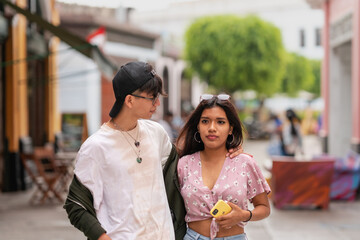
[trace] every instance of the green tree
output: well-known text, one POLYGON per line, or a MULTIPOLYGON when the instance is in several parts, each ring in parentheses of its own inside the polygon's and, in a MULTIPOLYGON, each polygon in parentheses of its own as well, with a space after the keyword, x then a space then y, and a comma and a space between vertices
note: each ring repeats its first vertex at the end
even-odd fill
POLYGON ((291 96, 296 96, 299 90, 305 90, 310 91, 314 84, 314 79, 313 71, 311 63, 307 58, 295 53, 288 53, 286 57, 286 61, 285 74, 282 83, 282 92, 284 92, 291 96))
POLYGON ((227 91, 231 93, 237 90, 254 90, 261 94, 270 95, 276 92, 280 89, 283 75, 284 50, 280 31, 277 27, 254 16, 249 16, 242 18, 230 15, 223 15, 221 16, 202 17, 196 20, 187 30, 185 36, 185 59, 187 60, 192 71, 198 74, 200 78, 219 90, 227 91))
POLYGON ((310 60, 311 68, 312 66, 312 71, 314 78, 313 84, 311 85, 309 89, 305 89, 312 93, 316 95, 315 96, 319 97, 321 92, 321 61, 317 60, 310 60))

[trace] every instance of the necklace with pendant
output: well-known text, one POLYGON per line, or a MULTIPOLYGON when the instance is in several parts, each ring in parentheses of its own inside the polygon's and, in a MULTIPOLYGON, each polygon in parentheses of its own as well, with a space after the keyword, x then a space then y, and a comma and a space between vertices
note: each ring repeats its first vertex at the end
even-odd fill
POLYGON ((136 139, 130 135, 127 131, 122 131, 117 125, 114 121, 111 121, 116 129, 118 129, 121 133, 125 139, 131 147, 135 153, 137 157, 136 160, 139 164, 142 162, 142 159, 140 155, 141 151, 140 146, 140 141, 137 140, 139 136, 140 129, 138 129, 137 135, 137 139, 136 139), (128 135, 134 140, 134 144, 138 151, 135 150, 133 146, 123 132, 124 132, 128 135))
POLYGON ((126 131, 121 130, 116 123, 112 120, 111 121, 115 128, 126 133, 128 135, 134 140, 134 145, 137 147, 141 146, 140 145, 140 141, 137 140, 139 136, 139 130, 138 130, 136 139, 129 133, 126 131))
POLYGON ((142 159, 140 155, 141 151, 140 147, 140 142, 137 143, 139 143, 137 146, 135 141, 135 144, 134 144, 137 148, 138 151, 135 150, 133 146, 128 139, 123 133, 124 132, 120 131, 124 137, 125 139, 134 151, 137 157, 136 160, 139 164, 142 162, 142 159))
MULTIPOLYGON (((134 141, 134 145, 137 147, 141 146, 140 145, 140 141, 136 141, 138 140, 136 139, 135 138, 131 136, 131 134, 126 131, 124 132, 128 134, 126 135, 129 135, 134 141)), ((137 137, 138 139, 139 132, 138 130, 137 137)))

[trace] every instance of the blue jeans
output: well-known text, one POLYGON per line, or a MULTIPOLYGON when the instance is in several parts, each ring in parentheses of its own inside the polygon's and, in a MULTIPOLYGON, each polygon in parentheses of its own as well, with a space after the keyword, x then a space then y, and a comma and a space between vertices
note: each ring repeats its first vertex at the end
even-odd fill
MULTIPOLYGON (((184 240, 210 240, 210 237, 207 237, 200 234, 189 228, 188 227, 186 234, 183 239, 184 240)), ((248 239, 245 233, 241 234, 232 236, 216 238, 213 240, 248 240, 248 239)))

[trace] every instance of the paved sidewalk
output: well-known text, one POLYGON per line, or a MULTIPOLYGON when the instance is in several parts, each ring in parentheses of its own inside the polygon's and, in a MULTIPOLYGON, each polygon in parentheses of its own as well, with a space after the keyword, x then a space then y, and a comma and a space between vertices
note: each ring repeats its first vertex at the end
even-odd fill
MULTIPOLYGON (((353 202, 331 202, 329 210, 278 210, 272 207, 272 212, 269 218, 258 222, 251 222, 245 227, 249 240, 337 240, 358 240, 360 235, 360 200, 353 202)), ((44 206, 30 206, 28 203, 31 191, 24 192, 0 194, 0 239, 13 240, 75 240, 86 239, 83 234, 70 225, 64 210, 60 204, 48 204, 44 206)))
POLYGON ((245 229, 250 240, 335 240, 356 240, 360 239, 360 201, 358 200, 354 202, 331 202, 328 210, 280 210, 273 208, 270 217, 264 220, 257 222, 251 222, 245 229))
MULTIPOLYGON (((273 208, 270 217, 264 220, 256 222, 250 222, 245 229, 250 240, 349 240, 360 240, 360 200, 353 202, 331 202, 328 210, 280 210, 273 208)), ((0 240, 75 240, 87 239, 83 234, 70 225, 65 212, 61 204, 48 204, 41 206, 32 206, 28 204, 32 191, 32 189, 24 192, 8 193, 0 193, 0 240)), ((260 164, 267 159, 266 148, 268 143, 265 141, 254 141, 250 142, 246 142, 244 147, 246 151, 252 154, 260 164)))
MULTIPOLYGON (((340 240, 356 240, 360 239, 360 198, 354 202, 347 202, 331 201, 328 210, 279 210, 273 207, 271 214, 268 218, 257 222, 250 222, 245 229, 250 240, 340 240)), ((246 141, 244 145, 245 151, 254 155, 254 157, 263 170, 265 176, 269 174, 264 168, 264 165, 268 164, 270 157, 265 153, 269 143, 266 141, 246 141)), ((309 159, 313 156, 321 154, 321 144, 319 140, 316 136, 304 136, 303 142, 305 158, 309 159)))
POLYGON ((34 190, 28 190, 24 192, 6 193, 0 193, 0 240, 63 240, 86 239, 83 234, 71 226, 65 211, 60 203, 54 204, 49 203, 39 206, 33 206, 29 204, 29 200, 33 191, 34 190))

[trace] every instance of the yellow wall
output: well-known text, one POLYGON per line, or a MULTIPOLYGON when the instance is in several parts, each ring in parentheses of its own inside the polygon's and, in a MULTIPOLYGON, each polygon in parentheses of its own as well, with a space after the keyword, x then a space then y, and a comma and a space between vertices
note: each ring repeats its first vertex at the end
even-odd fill
MULTIPOLYGON (((61 127, 60 116, 58 109, 58 86, 57 69, 56 54, 51 54, 47 60, 47 73, 46 73, 49 77, 48 83, 46 86, 46 116, 47 114, 46 121, 46 131, 48 134, 47 138, 51 142, 55 142, 55 133, 61 131, 61 127)), ((49 52, 56 53, 60 42, 58 38, 53 37, 49 44, 49 52)))
MULTIPOLYGON (((46 121, 47 127, 46 131, 48 134, 47 138, 51 142, 55 142, 55 133, 56 133, 61 131, 61 117, 58 110, 58 79, 57 66, 56 55, 60 42, 59 38, 56 37, 52 37, 49 43, 49 50, 50 54, 47 60, 47 76, 49 76, 48 80, 49 79, 46 92, 46 96, 47 100, 46 109, 47 116, 46 121)), ((51 0, 51 23, 55 25, 60 25, 60 19, 59 14, 55 7, 55 0, 51 0)))
MULTIPOLYGON (((6 119, 5 135, 9 142, 9 152, 17 152, 19 148, 19 137, 28 135, 28 117, 27 86, 27 65, 25 60, 27 56, 26 42, 26 28, 27 22, 26 17, 20 14, 16 14, 12 19, 11 27, 9 29, 9 37, 6 42, 6 53, 5 60, 8 62, 13 62, 13 64, 9 64, 5 69, 6 83, 6 92, 5 90, 6 98, 6 108, 5 121, 6 119)), ((15 3, 22 7, 26 7, 26 0, 17 0, 15 3)))
MULTIPOLYGON (((29 127, 28 106, 28 99, 27 84, 28 86, 27 64, 26 60, 27 56, 27 42, 26 35, 27 21, 26 17, 21 14, 15 13, 12 19, 11 25, 9 29, 9 36, 6 42, 6 46, 5 61, 11 63, 5 69, 6 82, 5 99, 6 108, 5 121, 6 119, 5 135, 8 140, 10 153, 19 151, 19 141, 20 137, 29 136, 29 127)), ((47 134, 47 140, 51 142, 55 141, 55 133, 61 130, 60 114, 59 114, 57 101, 58 95, 58 87, 56 55, 60 41, 57 37, 52 37, 49 42, 49 49, 50 55, 46 60, 45 73, 48 77, 49 81, 46 87, 45 101, 46 105, 45 116, 46 121, 45 126, 47 134)), ((55 25, 59 25, 60 20, 58 12, 55 7, 55 0, 51 0, 50 8, 51 18, 51 22, 55 25)), ((27 0, 16 0, 14 3, 23 8, 26 8, 27 0)))

